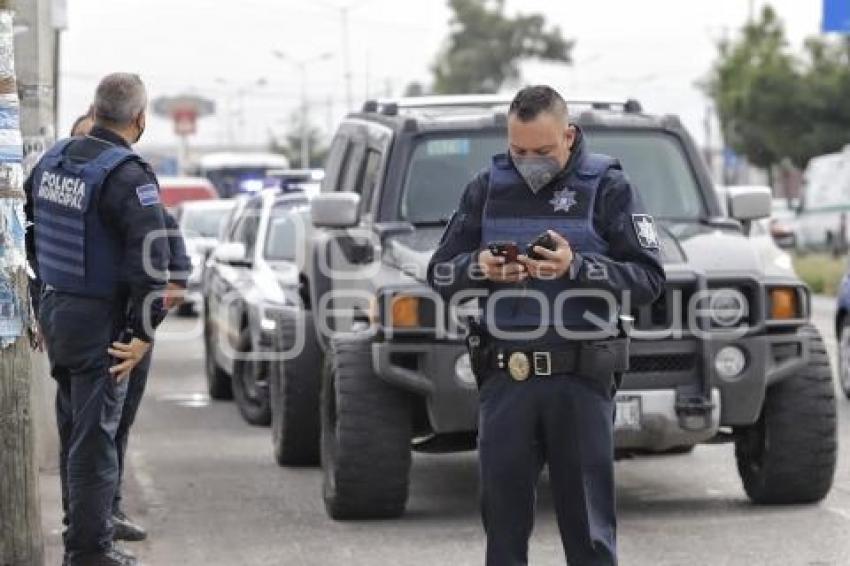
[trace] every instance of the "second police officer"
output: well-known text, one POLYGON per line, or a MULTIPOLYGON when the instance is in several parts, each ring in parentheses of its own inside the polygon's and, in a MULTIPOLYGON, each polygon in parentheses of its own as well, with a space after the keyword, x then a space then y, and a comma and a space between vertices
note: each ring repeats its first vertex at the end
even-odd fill
POLYGON ((28 232, 28 257, 38 279, 33 289, 43 289, 37 309, 53 376, 57 383, 56 409, 60 440, 60 473, 66 510, 65 563, 71 566, 134 565, 134 558, 114 547, 112 513, 119 472, 115 440, 129 374, 149 350, 154 329, 166 314, 161 298, 155 298, 165 289, 169 254, 161 203, 155 175, 130 148, 144 133, 147 97, 143 82, 134 74, 116 73, 105 77, 97 87, 93 108, 94 126, 87 137, 62 140, 45 153, 25 184, 28 219, 34 224, 28 232), (117 341, 129 323, 132 334, 117 341))
POLYGON ((471 180, 427 270, 430 283, 446 300, 461 290, 480 289, 486 293, 480 326, 474 325, 469 339, 480 390, 479 447, 483 525, 486 533, 486 565, 527 565, 528 542, 533 526, 537 482, 544 463, 548 465, 555 509, 565 554, 570 565, 612 565, 617 563, 613 440, 614 392, 617 374, 625 369, 628 341, 617 337, 617 321, 624 292, 633 306, 650 303, 662 293, 664 278, 653 221, 615 159, 589 152, 580 127, 570 124, 565 100, 549 86, 531 86, 519 91, 510 105, 508 119, 509 153, 495 156, 489 169, 471 180), (526 250, 536 239, 541 245, 526 250))
MULTIPOLYGON (((128 380, 127 389, 115 438, 119 469, 118 482, 114 499, 112 519, 114 527, 113 539, 137 542, 147 539, 147 533, 145 529, 127 516, 122 506, 123 495, 122 491, 125 460, 130 430, 134 423, 144 395, 152 360, 153 346, 133 369, 128 380)), ((187 280, 192 267, 179 226, 171 213, 163 209, 164 223, 167 233, 170 257, 168 267, 169 276, 164 303, 165 310, 171 310, 182 303, 187 285, 187 280)), ((94 125, 91 107, 88 112, 75 120, 71 130, 71 137, 80 137, 89 135, 94 125)))

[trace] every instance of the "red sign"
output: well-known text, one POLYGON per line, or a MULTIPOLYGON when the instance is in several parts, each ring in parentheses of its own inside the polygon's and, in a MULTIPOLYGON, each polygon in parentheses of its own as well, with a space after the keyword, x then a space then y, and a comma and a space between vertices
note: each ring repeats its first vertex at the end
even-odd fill
POLYGON ((173 110, 172 117, 174 124, 174 130, 177 135, 182 136, 187 136, 195 133, 196 129, 197 111, 193 108, 181 108, 173 110))

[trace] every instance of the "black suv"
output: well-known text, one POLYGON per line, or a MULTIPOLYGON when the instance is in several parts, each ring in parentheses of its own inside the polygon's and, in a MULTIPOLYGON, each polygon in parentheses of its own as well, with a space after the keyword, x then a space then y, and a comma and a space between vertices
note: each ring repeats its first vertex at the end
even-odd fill
MULTIPOLYGON (((490 162, 491 155, 506 151, 507 100, 497 97, 428 97, 379 103, 370 102, 342 122, 332 144, 321 193, 311 201, 313 232, 304 269, 311 307, 305 310, 300 331, 308 330, 307 342, 324 355, 323 371, 297 375, 302 384, 321 382, 321 458, 326 508, 333 518, 391 517, 404 513, 412 450, 436 452, 476 448, 477 392, 463 340, 465 317, 478 308, 473 296, 446 306, 425 283, 427 263, 467 182, 490 162)), ((831 486, 836 457, 836 409, 830 367, 822 339, 809 321, 809 291, 794 273, 786 255, 749 234, 752 222, 770 214, 770 190, 763 187, 725 187, 721 199, 694 144, 677 117, 645 115, 637 102, 572 101, 573 120, 584 129, 590 150, 618 157, 657 222, 667 278, 665 294, 653 305, 635 310, 630 366, 617 397, 616 443, 619 452, 686 451, 700 442, 734 441, 739 473, 751 500, 766 503, 812 502, 823 498, 831 486)), ((282 427, 295 439, 299 430, 316 431, 316 415, 288 413, 282 427)), ((281 407, 298 407, 298 387, 292 386, 276 404, 281 407)))

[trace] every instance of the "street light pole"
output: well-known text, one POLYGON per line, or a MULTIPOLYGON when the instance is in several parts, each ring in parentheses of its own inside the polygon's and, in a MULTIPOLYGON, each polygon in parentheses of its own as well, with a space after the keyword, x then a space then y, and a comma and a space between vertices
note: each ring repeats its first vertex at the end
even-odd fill
POLYGON ((307 65, 314 62, 324 61, 332 57, 332 53, 326 52, 311 58, 296 60, 288 56, 283 51, 277 50, 273 50, 273 55, 278 58, 289 62, 298 68, 301 76, 301 98, 300 141, 300 164, 302 168, 309 168, 309 121, 308 119, 309 107, 307 85, 307 65))
POLYGON ((346 91, 346 112, 352 111, 352 77, 350 63, 350 47, 349 24, 349 10, 350 6, 344 6, 340 8, 340 14, 342 26, 343 54, 344 76, 346 91))
POLYGON ((232 83, 226 79, 219 77, 214 81, 224 86, 228 91, 226 95, 227 104, 226 119, 226 124, 228 143, 232 146, 236 144, 236 138, 233 125, 234 115, 238 113, 238 125, 240 133, 240 141, 245 131, 245 96, 252 88, 266 86, 268 81, 265 77, 261 77, 249 83, 237 87, 232 91, 227 87, 232 87, 232 83))
POLYGON ((303 169, 309 168, 309 152, 308 127, 308 122, 307 115, 308 111, 307 92, 306 63, 302 61, 298 64, 301 76, 301 86, 302 108, 300 130, 301 128, 301 153, 300 164, 303 169))

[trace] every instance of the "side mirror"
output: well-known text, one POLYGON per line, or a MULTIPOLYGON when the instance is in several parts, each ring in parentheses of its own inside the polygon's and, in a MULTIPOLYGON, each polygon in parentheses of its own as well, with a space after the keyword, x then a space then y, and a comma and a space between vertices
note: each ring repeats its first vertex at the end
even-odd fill
POLYGON ((314 226, 322 228, 348 228, 356 226, 360 219, 359 209, 360 195, 349 192, 335 192, 331 193, 320 193, 311 200, 311 218, 314 226))
POLYGON ((247 253, 245 245, 240 242, 225 242, 217 247, 213 254, 214 259, 220 262, 235 265, 240 265, 245 266, 250 265, 251 261, 247 257, 247 253))
POLYGON ((731 186, 726 188, 727 198, 727 208, 729 216, 737 220, 744 222, 768 217, 771 215, 772 195, 770 188, 763 186, 731 186))

